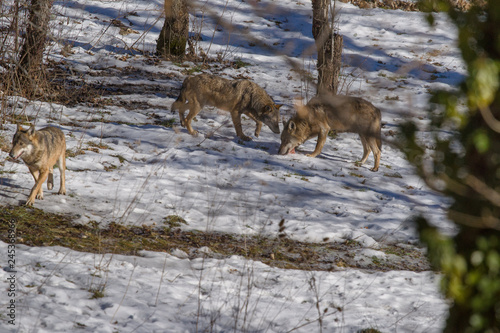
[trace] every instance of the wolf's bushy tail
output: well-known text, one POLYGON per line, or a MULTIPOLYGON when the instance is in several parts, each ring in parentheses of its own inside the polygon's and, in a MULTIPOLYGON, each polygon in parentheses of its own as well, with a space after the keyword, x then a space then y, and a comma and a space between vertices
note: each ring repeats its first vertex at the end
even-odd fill
POLYGON ((171 112, 173 112, 179 109, 180 105, 186 104, 185 103, 187 98, 186 97, 185 88, 184 84, 183 84, 179 95, 175 102, 172 104, 171 108, 171 112))

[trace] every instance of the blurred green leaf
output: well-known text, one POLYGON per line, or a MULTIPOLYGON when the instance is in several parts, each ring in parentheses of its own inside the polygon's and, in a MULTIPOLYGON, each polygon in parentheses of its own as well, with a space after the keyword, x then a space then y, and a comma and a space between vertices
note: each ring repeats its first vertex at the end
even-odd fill
POLYGON ((474 145, 478 152, 482 154, 487 152, 489 150, 490 146, 490 142, 489 138, 487 134, 484 130, 477 130, 473 136, 473 141, 474 145))
POLYGON ((468 81, 468 95, 470 106, 472 109, 487 107, 492 103, 499 87, 499 78, 500 66, 499 62, 489 59, 480 58, 473 62, 471 66, 471 75, 468 81))

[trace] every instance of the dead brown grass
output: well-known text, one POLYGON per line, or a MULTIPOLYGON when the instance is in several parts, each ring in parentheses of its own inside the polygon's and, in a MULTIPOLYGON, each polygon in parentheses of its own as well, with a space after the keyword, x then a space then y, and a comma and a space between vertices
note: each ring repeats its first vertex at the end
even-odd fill
POLYGON ((389 245, 382 250, 396 258, 391 261, 377 260, 355 260, 355 251, 361 249, 361 245, 353 239, 342 243, 334 243, 326 241, 322 243, 308 243, 291 240, 283 233, 286 229, 284 220, 280 227, 282 232, 276 237, 262 235, 246 236, 216 232, 188 231, 179 228, 187 222, 179 216, 173 215, 167 217, 153 226, 126 226, 116 223, 111 223, 103 228, 94 222, 86 225, 72 223, 73 217, 69 215, 51 214, 35 208, 6 206, 0 206, 0 240, 7 241, 9 221, 16 220, 16 229, 17 243, 32 246, 63 246, 74 250, 95 253, 113 253, 131 255, 138 255, 141 250, 169 252, 176 248, 184 251, 191 258, 202 256, 209 256, 222 259, 234 255, 238 255, 249 259, 263 262, 271 266, 288 269, 315 270, 334 270, 343 267, 351 267, 377 271, 400 270, 422 271, 431 269, 423 253, 417 250, 411 250, 389 245), (202 247, 211 248, 212 254, 200 253, 196 250, 202 247))

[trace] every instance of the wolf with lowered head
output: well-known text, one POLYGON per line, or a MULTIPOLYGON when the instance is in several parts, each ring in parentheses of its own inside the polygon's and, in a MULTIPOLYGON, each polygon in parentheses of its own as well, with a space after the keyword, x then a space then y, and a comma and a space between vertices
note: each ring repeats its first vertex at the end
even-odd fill
POLYGON ((307 140, 317 137, 317 143, 314 151, 306 156, 314 157, 319 155, 325 143, 330 130, 335 130, 339 132, 351 132, 359 134, 363 147, 363 155, 360 162, 365 163, 371 151, 374 157, 374 167, 370 170, 378 171, 380 162, 382 145, 381 138, 381 114, 380 110, 367 101, 361 98, 341 95, 323 94, 313 98, 306 105, 300 104, 296 105, 297 112, 288 122, 284 123, 284 128, 281 137, 281 145, 279 149, 279 154, 284 155, 294 151, 295 147, 299 146, 307 140))
POLYGON ((172 105, 172 112, 178 109, 181 125, 187 128, 188 132, 192 135, 197 135, 198 132, 191 127, 191 121, 201 110, 205 105, 214 106, 223 110, 229 111, 238 137, 247 142, 252 139, 242 132, 241 115, 245 114, 256 122, 255 136, 258 137, 263 123, 267 125, 274 133, 280 134, 279 124, 280 116, 279 111, 280 105, 276 105, 266 91, 255 83, 247 79, 235 80, 229 80, 215 75, 203 74, 186 78, 183 83, 180 93, 176 101, 172 105), (184 112, 189 109, 188 117, 184 117, 184 112))
POLYGON ((57 163, 60 173, 60 188, 58 194, 66 194, 65 181, 65 171, 66 167, 65 160, 66 146, 65 137, 62 131, 58 128, 49 126, 37 131, 33 125, 28 129, 24 129, 18 124, 17 129, 12 142, 12 148, 9 154, 11 158, 16 159, 21 158, 28 167, 35 181, 35 185, 32 189, 27 201, 26 205, 30 206, 34 204, 35 199, 43 199, 43 194, 42 185, 47 179, 47 187, 50 191, 53 187, 53 168, 57 163))

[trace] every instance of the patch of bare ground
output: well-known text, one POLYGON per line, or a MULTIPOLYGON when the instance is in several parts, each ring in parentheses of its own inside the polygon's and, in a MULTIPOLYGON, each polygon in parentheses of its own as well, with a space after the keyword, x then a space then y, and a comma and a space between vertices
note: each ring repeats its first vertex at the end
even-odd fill
MULTIPOLYGON (((394 9, 398 9, 406 11, 418 11, 422 10, 421 5, 418 1, 404 0, 339 0, 342 2, 347 3, 351 3, 359 7, 364 9, 375 8, 394 9)), ((483 6, 486 0, 451 0, 450 3, 451 5, 461 11, 466 11, 470 9, 474 5, 483 6)))
POLYGON ((419 272, 431 269, 422 250, 415 247, 395 246, 388 246, 378 249, 383 258, 362 256, 365 249, 356 241, 313 243, 295 241, 283 236, 275 237, 262 235, 246 236, 215 232, 190 231, 181 229, 182 225, 187 223, 180 217, 174 215, 166 217, 155 226, 128 226, 112 223, 105 227, 100 227, 97 222, 84 225, 72 223, 73 217, 68 215, 53 214, 34 208, 6 206, 0 208, 0 240, 8 242, 8 222, 15 220, 17 243, 32 246, 63 246, 74 250, 95 253, 112 253, 130 255, 140 255, 139 251, 143 250, 163 252, 183 251, 187 258, 207 257, 223 259, 233 255, 238 255, 251 260, 260 261, 271 266, 286 269, 325 271, 353 268, 372 271, 407 270, 419 272))
POLYGON ((402 0, 339 0, 342 2, 347 3, 351 3, 356 6, 363 9, 375 8, 394 9, 400 9, 406 11, 419 11, 418 3, 414 2, 402 0))
MULTIPOLYGON (((92 77, 100 77, 104 78, 115 77, 123 78, 123 83, 102 83, 97 80, 86 80, 82 75, 78 76, 61 66, 55 66, 50 69, 48 79, 49 89, 47 94, 43 96, 42 100, 49 102, 54 102, 65 106, 84 105, 96 107, 109 105, 128 106, 129 102, 108 98, 113 96, 134 94, 147 95, 160 93, 170 97, 175 96, 174 92, 165 91, 165 86, 157 82, 175 79, 178 75, 174 73, 164 74, 153 73, 130 67, 119 69, 111 67, 106 69, 89 71, 85 76, 92 77), (141 82, 136 84, 130 82, 136 80, 141 82)), ((135 107, 136 105, 128 107, 135 107)))
MULTIPOLYGON (((80 105, 91 107, 104 107, 112 105, 129 109, 147 109, 155 107, 144 101, 136 101, 132 99, 123 100, 112 97, 130 95, 158 95, 162 97, 176 98, 181 84, 182 77, 178 72, 160 73, 136 68, 132 66, 121 68, 114 66, 102 68, 91 68, 85 73, 75 72, 64 60, 60 62, 48 61, 42 87, 30 98, 46 102, 55 103, 69 107, 80 105), (177 85, 172 86, 171 82, 179 81, 177 85)), ((237 68, 249 65, 240 60, 217 62, 211 58, 208 62, 197 65, 186 65, 178 62, 179 72, 190 74, 206 70, 216 73, 226 68, 231 67, 237 68)), ((159 64, 159 58, 148 57, 143 60, 147 64, 159 64)), ((16 94, 16 91, 7 91, 6 94, 16 94)), ((0 81, 7 78, 0 75, 0 81)))

